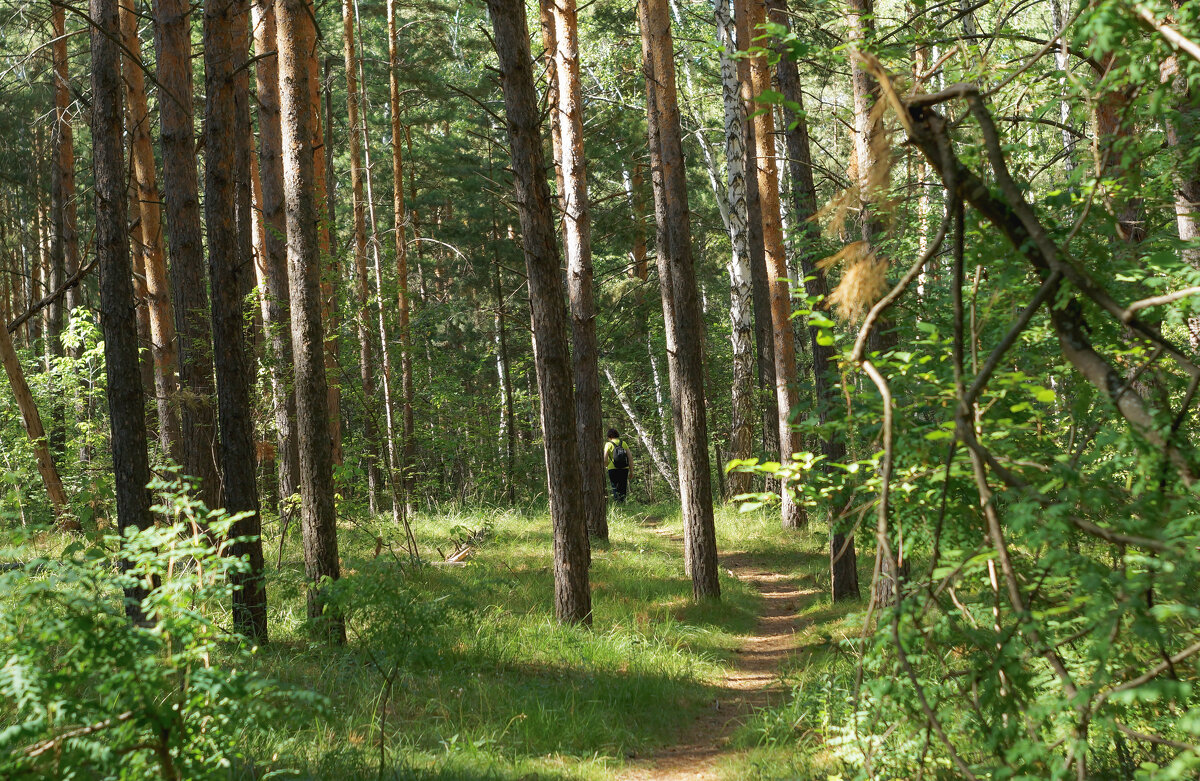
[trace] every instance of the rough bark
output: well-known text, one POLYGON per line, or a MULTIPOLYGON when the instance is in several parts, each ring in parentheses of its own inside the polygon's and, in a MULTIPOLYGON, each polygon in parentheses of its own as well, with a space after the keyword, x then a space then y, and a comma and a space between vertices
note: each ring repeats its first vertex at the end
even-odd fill
POLYGON ((591 221, 584 148, 583 100, 579 74, 579 42, 575 0, 543 0, 543 7, 549 5, 553 31, 557 106, 551 113, 551 120, 557 127, 556 162, 559 173, 569 302, 572 322, 572 354, 574 369, 577 436, 580 458, 583 503, 586 523, 590 535, 599 539, 608 539, 605 468, 601 454, 604 446, 599 378, 591 239, 591 221))
MULTIPOLYGON (((52 186, 52 218, 54 226, 53 263, 55 269, 62 269, 63 279, 72 277, 79 270, 80 262, 78 242, 73 141, 73 134, 66 31, 65 8, 59 4, 52 7, 52 29, 55 40, 52 51, 54 78, 55 112, 53 141, 54 155, 52 186)), ((64 308, 67 317, 73 315, 80 302, 80 293, 78 287, 68 290, 62 302, 54 305, 60 307, 56 313, 52 308, 51 321, 57 320, 61 328, 64 324, 64 308)), ((78 350, 73 350, 73 357, 77 357, 78 350)), ((61 342, 57 347, 61 352, 61 342)))
MULTIPOLYGON (((755 132, 757 176, 767 276, 770 298, 775 365, 775 393, 781 464, 790 465, 792 454, 801 450, 799 438, 791 424, 791 419, 798 406, 794 336, 791 319, 791 303, 782 226, 779 177, 774 147, 775 127, 773 111, 759 109, 753 119, 755 132)), ((760 95, 771 89, 771 73, 767 57, 761 53, 749 59, 754 95, 760 95)), ((782 524, 788 528, 803 528, 807 522, 804 510, 785 486, 782 492, 782 524)), ((765 21, 765 8, 762 0, 751 0, 748 20, 751 30, 758 30, 765 21)))
POLYGON ((290 311, 284 202, 278 68, 274 0, 253 0, 251 9, 256 60, 256 93, 258 114, 261 197, 260 207, 264 225, 262 275, 260 286, 262 316, 271 358, 269 362, 276 431, 276 459, 279 496, 286 500, 298 491, 299 471, 295 415, 295 397, 292 391, 292 348, 290 334, 290 311))
POLYGON ((703 377, 703 322, 692 254, 686 175, 683 155, 670 22, 666 0, 639 0, 638 11, 647 95, 647 119, 657 226, 657 259, 668 342, 668 361, 685 538, 685 562, 692 578, 694 598, 720 598, 703 377))
POLYGON ((179 374, 183 472, 198 482, 199 496, 209 508, 220 506, 221 487, 216 464, 216 420, 214 402, 212 348, 199 196, 193 109, 190 4, 187 0, 154 0, 157 74, 160 89, 159 106, 164 180, 172 183, 163 192, 167 223, 171 294, 175 308, 179 374))
POLYGON ((266 601, 256 475, 253 411, 251 393, 253 377, 244 325, 243 296, 253 264, 245 234, 250 224, 242 219, 248 196, 237 191, 250 182, 238 172, 249 173, 249 94, 243 66, 248 56, 248 0, 211 0, 204 5, 205 118, 205 217, 209 249, 209 275, 213 296, 211 311, 220 432, 220 461, 223 477, 225 508, 230 514, 249 513, 230 530, 234 537, 250 536, 254 539, 231 546, 231 555, 248 557, 249 571, 233 575, 233 630, 259 641, 267 640, 266 601))
MULTIPOLYGON (((730 451, 731 459, 751 459, 754 455, 754 422, 755 410, 753 324, 753 285, 749 241, 746 171, 745 112, 737 70, 735 33, 728 0, 714 0, 723 89, 728 212, 732 254, 729 262, 731 342, 733 358, 730 451)), ((752 491, 752 474, 734 471, 729 476, 729 492, 732 497, 752 491)))
POLYGON ((163 248, 162 222, 154 153, 151 137, 151 123, 146 96, 137 13, 132 0, 123 0, 119 9, 123 48, 122 72, 127 94, 132 166, 140 215, 140 230, 149 323, 150 350, 154 372, 154 392, 159 423, 159 439, 164 455, 176 462, 181 461, 181 426, 178 407, 178 356, 174 315, 163 248))
MULTIPOLYGON (((146 529, 152 525, 150 494, 147 488, 150 479, 144 400, 138 372, 138 349, 126 215, 125 171, 122 148, 122 106, 118 46, 120 33, 117 0, 90 0, 89 12, 93 27, 90 32, 92 101, 91 126, 96 225, 96 252, 101 271, 100 280, 101 323, 103 332, 118 531, 123 534, 129 528, 146 529)), ((146 591, 141 587, 126 589, 126 614, 135 621, 145 620, 139 604, 146 591)))
POLYGON ((350 158, 354 244, 354 274, 356 301, 355 322, 359 344, 359 358, 364 408, 363 427, 367 465, 369 509, 372 515, 378 512, 378 496, 382 486, 380 469, 381 453, 378 428, 375 422, 375 363, 371 331, 367 324, 371 295, 368 271, 366 219, 362 162, 362 131, 360 126, 362 110, 358 85, 358 57, 355 39, 355 24, 354 9, 351 0, 342 0, 343 43, 347 88, 347 108, 349 125, 348 144, 350 158))
POLYGON ((539 110, 533 83, 532 62, 523 0, 487 0, 499 59, 516 198, 520 217, 528 281, 549 490, 554 532, 555 615, 563 622, 591 623, 591 599, 588 579, 589 545, 582 504, 571 360, 566 330, 567 314, 564 304, 559 258, 539 128, 539 110))
MULTIPOLYGON (((312 61, 315 56, 315 33, 311 5, 305 0, 276 0, 276 8, 286 220, 288 241, 288 261, 300 473, 302 532, 306 575, 309 581, 308 617, 319 620, 327 611, 319 581, 325 578, 336 579, 340 576, 332 470, 332 444, 329 433, 331 419, 324 361, 325 336, 321 316, 321 258, 316 187, 311 186, 317 159, 314 154, 312 61)), ((344 622, 335 614, 324 615, 329 636, 336 641, 345 642, 344 622)))

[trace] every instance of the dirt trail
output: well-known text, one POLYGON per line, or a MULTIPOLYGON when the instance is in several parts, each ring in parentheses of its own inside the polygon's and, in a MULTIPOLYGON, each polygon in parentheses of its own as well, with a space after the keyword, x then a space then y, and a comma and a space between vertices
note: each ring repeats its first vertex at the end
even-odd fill
POLYGON ((718 781, 720 760, 729 753, 728 742, 734 732, 754 710, 778 702, 785 694, 777 675, 781 664, 795 650, 794 634, 800 602, 811 596, 811 592, 799 590, 795 583, 777 574, 765 570, 752 554, 736 553, 722 556, 721 565, 743 581, 753 584, 764 596, 763 609, 752 635, 748 636, 737 653, 733 668, 724 677, 717 697, 694 722, 685 729, 676 745, 666 747, 646 757, 633 759, 616 777, 622 781, 718 781))

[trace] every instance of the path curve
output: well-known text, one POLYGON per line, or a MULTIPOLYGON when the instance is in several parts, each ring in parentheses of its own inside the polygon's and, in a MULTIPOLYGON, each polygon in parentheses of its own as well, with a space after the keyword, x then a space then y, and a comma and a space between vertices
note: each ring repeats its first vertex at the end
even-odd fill
POLYGON ((735 553, 722 556, 721 565, 739 579, 752 584, 763 596, 762 610, 752 635, 746 637, 737 652, 733 667, 724 675, 717 697, 683 733, 678 743, 658 750, 646 757, 633 760, 615 776, 622 781, 717 781, 720 777, 720 760, 728 754, 728 743, 733 734, 753 711, 779 702, 786 694, 778 673, 782 664, 795 650, 794 634, 801 602, 816 592, 800 590, 794 581, 765 569, 751 553, 735 553))

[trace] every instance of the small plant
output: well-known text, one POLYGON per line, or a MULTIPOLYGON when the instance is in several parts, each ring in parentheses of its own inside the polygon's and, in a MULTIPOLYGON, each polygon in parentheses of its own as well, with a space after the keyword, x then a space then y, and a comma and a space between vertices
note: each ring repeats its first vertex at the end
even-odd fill
POLYGON ((248 669, 249 648, 221 628, 231 593, 230 576, 249 565, 225 554, 235 517, 206 509, 187 494, 185 484, 175 481, 152 484, 164 497, 157 509, 175 522, 105 537, 102 547, 74 543, 56 560, 40 559, 0 576, 0 646, 9 649, 0 669, 0 709, 8 726, 0 731, 0 776, 7 778, 54 778, 189 779, 227 777, 232 766, 247 763, 238 745, 248 731, 271 729, 288 710, 309 711, 323 702, 316 695, 283 688, 248 669), (127 619, 123 594, 138 587, 146 592, 139 605, 146 621, 136 624, 127 619))

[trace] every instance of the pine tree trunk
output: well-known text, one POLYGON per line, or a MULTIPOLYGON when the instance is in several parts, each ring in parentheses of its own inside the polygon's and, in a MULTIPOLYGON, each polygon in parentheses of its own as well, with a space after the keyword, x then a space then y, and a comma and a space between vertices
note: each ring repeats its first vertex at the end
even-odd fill
MULTIPOLYGON (((320 620, 328 610, 318 583, 324 578, 336 579, 340 576, 332 471, 331 415, 324 359, 325 336, 321 316, 321 256, 319 233, 318 189, 313 186, 316 164, 312 128, 315 31, 311 5, 305 0, 277 0, 276 8, 286 220, 288 240, 288 260, 300 473, 302 528, 306 575, 309 581, 308 616, 320 620)), ((344 622, 333 613, 325 616, 327 633, 335 642, 345 642, 344 622)))
POLYGON ((297 493, 299 482, 295 397, 292 391, 292 349, 290 333, 290 307, 287 262, 287 249, 280 116, 278 61, 276 56, 266 56, 276 50, 277 42, 274 0, 253 0, 251 6, 256 60, 256 92, 260 141, 259 156, 262 219, 265 225, 264 238, 263 278, 260 282, 263 320, 270 352, 269 364, 276 431, 276 459, 279 496, 285 500, 297 493))
MULTIPOLYGON (((71 109, 72 99, 69 81, 65 10, 60 4, 51 9, 52 29, 55 40, 52 51, 54 78, 55 112, 53 141, 52 214, 54 243, 52 247, 53 265, 62 280, 72 277, 78 271, 80 262, 77 227, 77 210, 75 198, 75 183, 72 116, 71 109)), ((51 320, 58 323, 57 355, 62 355, 61 332, 65 325, 64 309, 68 317, 74 314, 80 303, 80 285, 67 290, 63 299, 51 305, 51 320)), ((70 352, 76 359, 81 351, 74 347, 70 352)))
POLYGON ((523 0, 487 0, 499 59, 516 193, 527 271, 539 391, 541 400, 548 487, 554 531, 554 568, 556 617, 563 622, 591 624, 591 599, 588 579, 589 545, 582 504, 571 359, 566 331, 567 315, 564 304, 559 258, 539 128, 541 120, 533 84, 532 60, 523 0))
POLYGON ((381 454, 378 429, 375 422, 375 363, 371 331, 367 324, 371 296, 368 272, 366 218, 362 164, 362 132, 359 123, 363 121, 357 80, 358 58, 355 41, 355 21, 352 0, 342 0, 344 51, 347 88, 347 108, 349 125, 348 144, 350 158, 354 244, 354 272, 356 300, 355 322, 359 344, 359 358, 364 408, 363 427, 367 464, 369 512, 373 515, 378 512, 378 495, 381 488, 381 454))
POLYGON ((205 119, 205 218, 209 248, 209 273, 212 291, 212 326, 220 431, 220 454, 226 509, 230 514, 249 513, 230 530, 234 537, 250 536, 253 540, 232 545, 230 555, 248 557, 249 571, 233 575, 233 630, 261 642, 267 640, 266 601, 256 479, 253 412, 251 394, 253 376, 244 325, 243 298, 254 261, 249 257, 247 195, 238 190, 247 185, 250 157, 249 90, 243 65, 248 57, 248 0, 211 0, 204 5, 205 119))
POLYGON ((554 51, 557 105, 551 113, 551 121, 558 129, 556 160, 560 178, 565 252, 567 257, 567 283, 572 322, 572 355, 574 368, 577 438, 580 456, 582 491, 586 524, 590 535, 598 539, 608 540, 605 464, 601 456, 604 446, 602 426, 592 258, 590 205, 586 177, 583 126, 583 101, 579 75, 579 42, 575 0, 548 0, 554 32, 554 51))
POLYGON ((720 597, 703 382, 703 323, 692 255, 687 189, 676 88, 672 38, 666 0, 639 0, 638 10, 647 93, 647 120, 658 231, 657 259, 668 340, 668 362, 685 537, 685 562, 692 578, 694 599, 720 597))
POLYGON ((194 122, 190 3, 185 0, 155 0, 155 21, 157 77, 160 87, 159 106, 164 181, 172 183, 162 193, 166 208, 171 292, 175 311, 179 369, 182 464, 184 473, 198 481, 199 496, 208 507, 215 508, 221 505, 221 486, 216 463, 216 438, 211 331, 201 221, 194 122))
MULTIPOLYGON (((398 40, 396 25, 396 0, 388 0, 389 60, 389 96, 391 115, 393 171, 395 260, 397 269, 401 363, 402 428, 400 469, 406 503, 411 504, 411 496, 415 480, 415 449, 413 403, 414 395, 411 349, 410 320, 410 298, 408 284, 408 263, 406 229, 407 215, 404 193, 404 174, 400 114, 399 63, 398 40)), ((417 215, 415 211, 411 213, 414 241, 417 237, 417 215)), ((403 137, 407 141, 409 157, 412 151, 411 135, 405 127, 403 137)), ((410 198, 415 201, 415 175, 412 176, 410 198)))
MULTIPOLYGON (((753 324, 753 284, 750 259, 746 177, 745 112, 737 73, 735 33, 728 0, 714 0, 723 89, 729 229, 733 253, 729 262, 731 339, 733 361, 730 448, 730 458, 746 460, 754 458, 754 424, 755 410, 753 324)), ((729 492, 732 497, 752 491, 752 474, 734 471, 729 476, 729 492)))
MULTIPOLYGON (((123 534, 128 528, 147 529, 153 524, 148 486, 150 480, 144 398, 139 379, 137 336, 126 215, 125 169, 122 150, 122 106, 118 46, 120 33, 117 0, 90 0, 91 85, 92 89, 91 128, 96 224, 96 253, 100 268, 101 323, 103 332, 118 531, 123 534)), ((139 602, 146 594, 143 586, 125 590, 126 614, 136 621, 145 621, 139 602)))
POLYGON ((159 423, 159 436, 163 454, 177 463, 181 460, 181 427, 177 400, 178 382, 178 355, 176 346, 175 319, 171 301, 163 244, 159 189, 157 185, 154 151, 151 139, 151 123, 147 103, 137 16, 132 0, 122 0, 120 11, 123 49, 122 70, 128 101, 129 129, 134 177, 136 181, 149 327, 150 350, 154 371, 154 392, 159 423))
MULTIPOLYGON (((790 421, 798 405, 794 338, 791 317, 791 302, 782 227, 779 178, 774 145, 775 127, 773 112, 768 110, 758 110, 754 119, 758 186, 773 329, 776 386, 775 392, 781 463, 790 465, 792 454, 802 449, 790 421)), ((808 523, 804 510, 785 486, 782 495, 782 522, 785 528, 802 528, 808 523)), ((768 59, 761 54, 750 59, 753 93, 757 96, 771 90, 771 76, 768 59)), ((762 0, 751 0, 749 22, 752 32, 765 23, 765 8, 762 0)))

